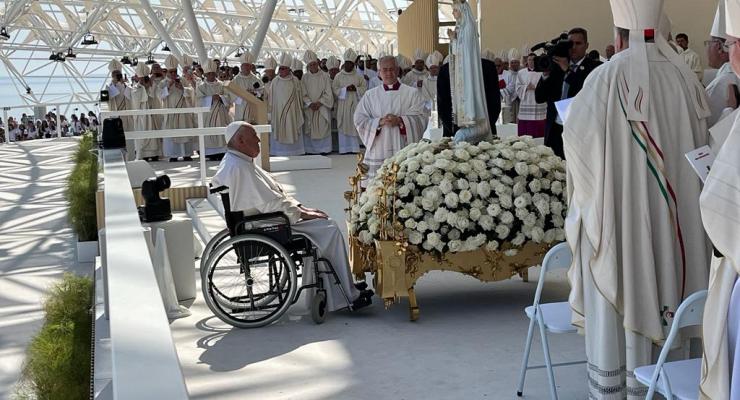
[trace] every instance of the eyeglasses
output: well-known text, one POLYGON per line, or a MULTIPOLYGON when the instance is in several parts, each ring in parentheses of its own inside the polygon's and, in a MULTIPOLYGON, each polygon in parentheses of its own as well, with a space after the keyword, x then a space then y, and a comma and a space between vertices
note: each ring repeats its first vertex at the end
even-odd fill
POLYGON ((734 40, 732 41, 726 41, 723 43, 722 44, 723 48, 725 51, 729 51, 731 47, 735 45, 738 41, 739 40, 734 40))
POLYGON ((704 45, 708 47, 709 46, 716 43, 721 44, 722 44, 722 41, 717 39, 711 39, 713 40, 708 40, 704 41, 704 45))

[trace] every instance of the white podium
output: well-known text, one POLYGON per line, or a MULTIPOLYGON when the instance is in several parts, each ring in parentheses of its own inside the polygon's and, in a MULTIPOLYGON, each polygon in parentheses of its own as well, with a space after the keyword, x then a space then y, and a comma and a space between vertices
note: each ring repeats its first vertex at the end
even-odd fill
POLYGON ((195 281, 196 277, 194 260, 195 256, 194 251, 194 241, 192 219, 184 215, 173 215, 172 220, 157 222, 146 222, 141 224, 145 227, 149 227, 151 232, 151 239, 153 244, 156 245, 157 236, 157 230, 163 230, 166 242, 167 254, 172 272, 172 276, 174 283, 178 302, 196 298, 196 290, 195 281))

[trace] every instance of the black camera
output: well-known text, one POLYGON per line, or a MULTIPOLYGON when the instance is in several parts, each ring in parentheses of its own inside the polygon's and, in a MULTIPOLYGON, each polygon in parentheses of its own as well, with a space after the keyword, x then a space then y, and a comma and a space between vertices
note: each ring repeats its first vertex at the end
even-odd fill
POLYGON ((545 54, 535 58, 535 71, 540 72, 551 71, 555 64, 552 59, 553 57, 570 58, 570 51, 573 47, 573 42, 568 39, 568 33, 564 33, 551 40, 537 44, 531 48, 533 52, 540 49, 544 49, 545 54))
POLYGON ((255 89, 259 89, 261 87, 260 83, 256 82, 253 84, 253 88, 255 89))
POLYGON ((161 198, 159 193, 171 187, 171 181, 168 175, 162 175, 155 178, 149 178, 142 183, 141 188, 142 197, 146 203, 138 208, 140 219, 143 222, 149 222, 164 221, 172 219, 171 204, 169 198, 161 198))

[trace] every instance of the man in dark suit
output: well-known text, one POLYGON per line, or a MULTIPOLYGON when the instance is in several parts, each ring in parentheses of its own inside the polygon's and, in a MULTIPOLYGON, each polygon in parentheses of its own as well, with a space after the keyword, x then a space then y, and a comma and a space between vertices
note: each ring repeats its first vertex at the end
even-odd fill
POLYGON ((538 103, 547 103, 547 110, 545 136, 545 145, 552 148, 555 154, 564 159, 562 136, 563 124, 559 117, 555 106, 555 102, 576 96, 582 88, 586 78, 599 64, 586 56, 588 45, 587 31, 582 28, 572 28, 568 34, 568 38, 573 44, 569 58, 553 57, 552 67, 550 71, 545 71, 535 90, 535 98, 538 103))
MULTIPOLYGON (((444 131, 444 137, 453 137, 458 129, 453 119, 449 69, 449 63, 442 66, 438 75, 437 84, 437 99, 438 115, 444 131)), ((486 59, 481 59, 484 82, 484 90, 486 97, 488 112, 492 134, 496 136, 496 129, 495 125, 501 109, 501 102, 497 71, 494 63, 486 59)))

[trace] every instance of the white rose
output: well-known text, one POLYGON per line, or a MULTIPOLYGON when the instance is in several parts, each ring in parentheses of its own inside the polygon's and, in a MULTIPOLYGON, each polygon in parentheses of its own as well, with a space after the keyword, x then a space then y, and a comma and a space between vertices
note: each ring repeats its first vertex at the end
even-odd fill
POLYGON ((524 225, 529 226, 535 226, 537 222, 537 218, 535 214, 531 213, 530 213, 523 219, 524 225))
POLYGON ((559 201, 551 201, 550 204, 550 211, 554 214, 558 215, 562 215, 563 209, 563 204, 559 201))
MULTIPOLYGON (((527 148, 528 147, 526 143, 522 141, 518 141, 514 143, 513 143, 511 147, 515 150, 523 150, 527 148)), ((525 137, 526 136, 522 136, 518 138, 521 139, 525 137)))
POLYGON ((452 229, 447 233, 447 237, 451 240, 456 240, 460 239, 461 235, 461 232, 457 229, 452 229))
POLYGON ((417 221, 416 221, 413 219, 409 219, 405 221, 404 226, 407 228, 411 229, 415 229, 417 226, 417 221))
POLYGON ((517 219, 522 220, 524 220, 529 214, 529 212, 527 208, 516 208, 514 211, 514 213, 517 219))
POLYGON ((511 209, 513 205, 513 201, 511 195, 506 194, 499 197, 499 201, 501 205, 502 208, 507 209, 511 209))
POLYGON ((443 178, 443 175, 439 172, 434 172, 431 176, 431 180, 432 184, 437 185, 439 185, 443 178))
POLYGON ((491 241, 486 244, 486 250, 491 251, 497 251, 499 247, 499 243, 496 241, 491 241))
POLYGON ((462 217, 458 215, 457 221, 457 225, 456 226, 460 229, 464 231, 468 229, 470 226, 470 220, 466 217, 462 217))
POLYGON ((525 242, 525 238, 524 234, 520 232, 521 233, 518 233, 512 241, 512 244, 516 246, 520 246, 525 242))
POLYGON ((411 217, 411 213, 407 210, 405 209, 403 209, 398 212, 398 217, 404 219, 410 218, 411 217))
POLYGON ((459 202, 462 203, 469 203, 472 199, 472 193, 468 190, 462 190, 459 195, 459 202))
POLYGON ((539 243, 543 242, 543 241, 545 237, 545 233, 543 229, 539 227, 535 227, 533 229, 532 227, 531 237, 534 242, 539 243))
POLYGON ((422 167, 421 171, 423 174, 431 176, 434 172, 435 174, 436 168, 433 166, 435 165, 427 164, 422 167))
POLYGON ((371 223, 368 228, 371 235, 377 235, 379 231, 379 223, 371 223))
POLYGON ((434 215, 434 220, 439 223, 441 223, 446 222, 448 213, 448 210, 445 208, 437 208, 434 215))
POLYGON ((519 196, 523 194, 526 188, 526 187, 525 183, 521 182, 516 182, 518 183, 515 183, 512 189, 513 195, 515 196, 519 196))
POLYGON ((411 231, 407 233, 409 242, 412 244, 417 245, 423 242, 423 236, 420 232, 416 231, 411 231))
POLYGON ((441 241, 441 237, 440 233, 432 232, 427 235, 427 240, 432 246, 436 247, 441 241))
POLYGON ((515 159, 515 153, 511 149, 505 148, 506 149, 501 149, 501 156, 504 158, 511 160, 515 159))
POLYGON ((484 231, 489 231, 493 230, 494 226, 493 225, 493 219, 494 218, 489 215, 481 215, 478 221, 478 223, 484 231))
POLYGON ((452 208, 456 208, 458 204, 459 199, 458 195, 454 192, 450 192, 445 195, 445 199, 444 200, 447 207, 452 208))
POLYGON ((452 165, 452 164, 449 160, 442 158, 437 158, 434 162, 434 166, 439 169, 444 170, 449 170, 452 165))
POLYGON ((422 248, 427 251, 430 251, 434 249, 434 246, 427 240, 428 241, 424 241, 422 245, 422 248))
POLYGON ((520 160, 521 161, 527 161, 531 158, 529 153, 528 153, 524 151, 517 151, 516 155, 516 159, 520 160))
POLYGON ((407 197, 410 193, 410 191, 408 186, 404 185, 405 186, 401 186, 398 190, 398 196, 401 197, 407 197))
POLYGON ((419 170, 420 166, 420 163, 416 160, 411 160, 407 162, 407 168, 409 172, 411 172, 419 170))
POLYGON ((503 169, 505 165, 506 165, 505 160, 498 158, 500 159, 497 159, 493 160, 493 164, 497 167, 503 169))
POLYGON ((435 158, 434 154, 430 151, 424 151, 421 155, 421 161, 425 164, 429 164, 435 161, 435 158))
POLYGON ((448 244, 448 246, 450 250, 450 252, 458 252, 462 250, 463 244, 460 240, 451 240, 448 244))
POLYGON ((540 200, 540 201, 535 202, 535 206, 542 216, 547 216, 550 212, 550 204, 548 201, 544 200, 540 200))
POLYGON ((508 237, 510 233, 510 228, 505 225, 498 225, 495 229, 496 234, 497 234, 499 239, 504 240, 508 237))
POLYGON ((366 231, 362 231, 359 233, 359 237, 360 241, 366 244, 368 244, 372 243, 373 239, 372 234, 369 233, 371 232, 366 231))
POLYGON ((555 237, 556 242, 557 241, 564 241, 565 239, 565 231, 562 229, 557 229, 555 237))
POLYGON ((469 183, 466 179, 460 178, 455 183, 456 188, 462 190, 460 189, 465 189, 469 188, 469 183))
POLYGON ((453 151, 449 149, 444 149, 446 150, 442 150, 438 155, 438 157, 445 158, 443 159, 451 160, 454 155, 454 153, 453 151))
POLYGON ((492 144, 488 142, 482 142, 478 143, 478 148, 484 151, 487 151, 493 148, 492 144))
POLYGON ((529 164, 528 167, 529 171, 528 171, 530 175, 537 176, 537 177, 541 176, 541 172, 540 168, 537 165, 533 164, 529 164))
POLYGON ((470 213, 469 218, 474 221, 478 221, 482 215, 480 209, 476 208, 472 208, 470 211, 470 213))
POLYGON ((443 194, 447 194, 451 192, 453 190, 453 186, 451 181, 447 179, 444 179, 440 182, 439 187, 440 189, 443 194))
POLYGON ((529 185, 528 185, 530 190, 533 192, 540 192, 542 188, 541 189, 541 184, 539 180, 538 179, 534 179, 536 180, 531 181, 529 185))
POLYGON ((504 251, 504 255, 508 257, 512 257, 517 255, 518 253, 518 249, 511 249, 504 251))
POLYGON ((559 181, 554 181, 556 182, 552 182, 550 190, 552 191, 552 193, 557 195, 562 193, 563 191, 563 187, 561 182, 559 181))
POLYGON ((514 216, 511 212, 507 211, 506 211, 501 214, 500 219, 502 223, 508 225, 512 224, 514 220, 514 216))
POLYGON ((465 163, 458 163, 456 166, 456 170, 460 173, 466 175, 470 173, 472 169, 471 168, 469 164, 465 163))
POLYGON ((486 164, 483 160, 475 159, 470 161, 471 167, 472 165, 473 170, 480 172, 484 172, 487 168, 486 164))
POLYGON ((489 183, 485 181, 483 181, 478 183, 477 187, 477 191, 478 195, 482 198, 488 198, 490 195, 491 191, 491 187, 489 183))
POLYGON ((448 212, 446 222, 451 226, 457 226, 459 218, 459 216, 454 212, 448 212))
POLYGON ((417 175, 415 180, 419 185, 423 186, 427 186, 431 184, 431 181, 429 175, 424 174, 421 174, 417 175))
POLYGON ((416 226, 416 230, 421 233, 422 233, 429 229, 429 227, 426 221, 419 221, 416 226))
POLYGON ((552 221, 554 226, 557 228, 562 228, 564 225, 564 220, 562 216, 560 215, 554 214, 552 217, 552 221))
POLYGON ((493 203, 488 206, 486 210, 487 214, 493 217, 499 216, 498 215, 502 212, 501 207, 497 204, 493 203))
POLYGON ((436 207, 436 205, 434 201, 426 197, 425 197, 421 199, 423 209, 429 211, 433 211, 436 207))
POLYGON ((454 156, 459 159, 463 161, 467 161, 471 158, 469 153, 464 149, 459 148, 454 151, 454 156))
POLYGON ((521 196, 519 196, 514 199, 514 206, 517 208, 523 209, 527 207, 528 203, 525 197, 521 196))

